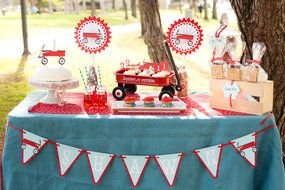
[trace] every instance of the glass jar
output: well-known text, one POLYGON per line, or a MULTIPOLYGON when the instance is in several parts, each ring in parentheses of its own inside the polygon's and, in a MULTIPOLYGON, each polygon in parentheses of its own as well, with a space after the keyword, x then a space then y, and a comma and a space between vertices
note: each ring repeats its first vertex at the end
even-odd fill
POLYGON ((188 97, 188 76, 187 71, 185 66, 180 66, 179 69, 179 78, 182 89, 180 92, 178 90, 177 96, 181 98, 188 97))
POLYGON ((107 96, 106 87, 102 85, 98 85, 95 92, 96 94, 96 107, 99 108, 105 108, 107 103, 107 96))

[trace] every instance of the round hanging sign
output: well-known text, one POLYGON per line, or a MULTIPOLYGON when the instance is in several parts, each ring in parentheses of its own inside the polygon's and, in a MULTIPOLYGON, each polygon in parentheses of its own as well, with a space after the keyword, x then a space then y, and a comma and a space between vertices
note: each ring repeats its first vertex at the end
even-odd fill
POLYGON ((78 23, 76 28, 75 29, 75 36, 76 42, 80 48, 86 52, 92 53, 96 54, 95 53, 99 52, 99 53, 107 47, 108 47, 108 43, 110 42, 111 36, 110 27, 102 20, 98 17, 87 17, 89 18, 85 18, 78 23))
POLYGON ((178 53, 183 54, 190 54, 193 52, 197 49, 198 49, 201 44, 202 39, 203 35, 202 33, 201 26, 197 25, 199 24, 193 20, 189 18, 188 19, 184 18, 177 21, 176 21, 172 24, 168 30, 167 35, 167 39, 168 43, 172 49, 178 53))

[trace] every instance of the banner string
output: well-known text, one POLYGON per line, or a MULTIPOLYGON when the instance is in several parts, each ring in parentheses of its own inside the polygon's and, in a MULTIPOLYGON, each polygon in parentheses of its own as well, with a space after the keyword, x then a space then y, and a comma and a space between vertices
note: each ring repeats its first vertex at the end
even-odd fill
MULTIPOLYGON (((256 135, 256 136, 274 127, 275 125, 276 127, 276 124, 272 124, 260 130, 255 132, 254 135, 256 135)), ((7 125, 11 127, 11 128, 16 130, 22 133, 23 133, 24 130, 16 127, 13 125, 9 124, 7 125)), ((228 146, 232 144, 231 142, 232 140, 226 143, 223 143, 219 146, 223 147, 228 146)), ((50 140, 48 138, 47 143, 55 145, 59 144, 58 143, 50 140)), ((268 120, 272 115, 273 114, 269 114, 264 120, 268 120)), ((78 148, 81 149, 82 153, 88 152, 90 150, 86 150, 84 149, 78 148)), ((184 156, 188 156, 188 154, 182 152, 180 153, 184 156)), ((122 155, 118 156, 117 157, 114 153, 113 155, 117 158, 121 158, 122 155)), ((157 155, 152 156, 154 155, 149 155, 150 158, 152 158, 156 156, 157 155)), ((191 151, 195 154, 197 151, 195 150, 191 151)))

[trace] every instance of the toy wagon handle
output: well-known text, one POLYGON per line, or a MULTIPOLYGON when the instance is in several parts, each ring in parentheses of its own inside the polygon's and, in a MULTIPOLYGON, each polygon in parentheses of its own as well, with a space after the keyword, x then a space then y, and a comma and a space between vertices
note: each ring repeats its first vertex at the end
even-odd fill
POLYGON ((177 70, 177 68, 174 61, 173 57, 168 44, 166 40, 164 40, 165 48, 167 52, 168 57, 170 60, 170 65, 175 74, 175 76, 177 83, 176 87, 175 87, 177 91, 181 91, 182 89, 180 82, 179 74, 177 70))

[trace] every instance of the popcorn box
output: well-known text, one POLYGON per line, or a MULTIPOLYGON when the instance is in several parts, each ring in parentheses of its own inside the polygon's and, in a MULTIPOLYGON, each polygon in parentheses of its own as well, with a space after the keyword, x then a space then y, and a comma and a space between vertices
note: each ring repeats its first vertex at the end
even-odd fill
POLYGON ((210 79, 210 93, 209 104, 211 108, 215 108, 245 113, 252 114, 262 115, 266 113, 271 112, 273 107, 273 81, 259 82, 255 83, 242 81, 234 81, 235 85, 239 88, 238 94, 235 98, 229 97, 225 97, 225 91, 224 91, 226 84, 233 82, 228 80, 214 79, 210 79))
POLYGON ((241 80, 241 71, 240 67, 228 67, 227 70, 227 75, 226 79, 230 80, 239 81, 241 80))

